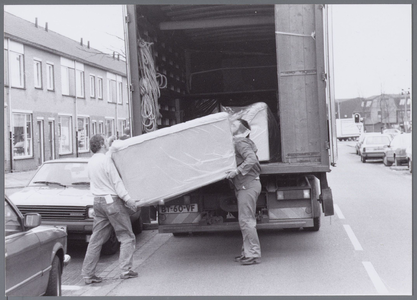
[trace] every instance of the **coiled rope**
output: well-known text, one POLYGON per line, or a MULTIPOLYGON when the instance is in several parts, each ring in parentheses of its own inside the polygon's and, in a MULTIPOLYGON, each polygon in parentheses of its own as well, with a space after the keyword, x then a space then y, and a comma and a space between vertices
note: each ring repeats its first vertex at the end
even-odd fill
POLYGON ((160 94, 160 89, 167 88, 167 80, 166 76, 156 73, 151 47, 153 44, 140 39, 138 44, 139 46, 139 50, 140 80, 141 108, 142 122, 145 132, 150 132, 157 129, 157 121, 161 116, 159 112, 158 101, 160 94))

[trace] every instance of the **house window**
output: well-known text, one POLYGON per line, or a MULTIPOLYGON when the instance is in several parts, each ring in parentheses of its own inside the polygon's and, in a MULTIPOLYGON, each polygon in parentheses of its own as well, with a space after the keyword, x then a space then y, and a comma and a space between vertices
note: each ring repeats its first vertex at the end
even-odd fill
POLYGON ((103 99, 103 79, 99 77, 97 78, 98 82, 98 88, 97 95, 98 99, 103 99))
POLYGON ((115 103, 117 103, 117 83, 115 80, 109 79, 108 80, 108 102, 115 103))
POLYGON ((105 135, 106 137, 115 136, 114 119, 106 119, 105 128, 105 135))
POLYGON ((122 88, 123 86, 122 82, 118 82, 118 104, 122 104, 123 102, 122 103, 123 99, 123 92, 122 88))
POLYGON ((95 87, 95 77, 94 75, 90 75, 90 96, 91 98, 95 98, 95 92, 96 94, 95 87))
POLYGON ((92 136, 96 135, 98 133, 97 130, 97 123, 96 121, 92 121, 92 136))
POLYGON ((42 62, 37 60, 34 60, 34 87, 40 89, 42 89, 42 62))
POLYGON ((84 65, 76 62, 76 96, 80 98, 84 98, 85 96, 85 82, 84 65))
POLYGON ((367 101, 366 103, 366 107, 370 107, 372 103, 372 101, 367 101))
POLYGON ((46 64, 47 76, 47 90, 53 91, 54 89, 54 66, 51 64, 46 64))
POLYGON ((98 131, 99 129, 98 133, 100 134, 104 134, 104 126, 103 121, 100 121, 99 124, 98 131))
POLYGON ((61 57, 61 78, 62 90, 62 94, 68 96, 75 96, 75 62, 61 57))
POLYGON ((60 144, 59 149, 59 154, 68 154, 72 153, 72 117, 70 116, 59 116, 59 119, 58 132, 60 144))
POLYGON ((123 135, 124 130, 127 126, 127 121, 124 119, 119 119, 118 122, 118 132, 121 134, 119 135, 123 135))
POLYGON ((89 151, 89 141, 90 137, 89 128, 89 118, 87 117, 78 117, 77 129, 78 133, 78 147, 79 151, 83 151, 85 152, 89 151))
POLYGON ((24 65, 23 54, 16 53, 11 51, 10 54, 11 74, 11 86, 13 87, 24 88, 24 65))
POLYGON ((16 158, 27 158, 33 156, 32 133, 32 114, 28 113, 13 113, 13 156, 16 158))

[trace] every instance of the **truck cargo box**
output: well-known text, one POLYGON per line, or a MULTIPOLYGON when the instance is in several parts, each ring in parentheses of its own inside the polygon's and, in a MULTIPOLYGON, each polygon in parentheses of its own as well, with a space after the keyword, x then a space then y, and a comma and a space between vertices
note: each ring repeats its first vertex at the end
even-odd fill
POLYGON ((116 166, 131 197, 136 200, 141 200, 140 206, 150 205, 162 200, 168 200, 174 197, 215 182, 225 179, 227 172, 236 168, 232 133, 227 113, 222 112, 211 115, 131 138, 122 141, 118 140, 114 142, 110 150, 116 166))

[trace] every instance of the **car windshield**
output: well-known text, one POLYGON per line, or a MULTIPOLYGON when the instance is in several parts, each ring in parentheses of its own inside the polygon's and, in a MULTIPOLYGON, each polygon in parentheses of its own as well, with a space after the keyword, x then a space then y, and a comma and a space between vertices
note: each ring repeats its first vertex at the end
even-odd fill
POLYGON ((386 136, 371 136, 366 139, 366 144, 371 145, 387 144, 386 145, 390 144, 390 139, 386 136))
POLYGON ((89 186, 90 182, 88 176, 87 167, 87 163, 67 162, 63 163, 48 163, 41 166, 41 167, 30 182, 29 185, 54 185, 66 187, 67 186, 89 186))

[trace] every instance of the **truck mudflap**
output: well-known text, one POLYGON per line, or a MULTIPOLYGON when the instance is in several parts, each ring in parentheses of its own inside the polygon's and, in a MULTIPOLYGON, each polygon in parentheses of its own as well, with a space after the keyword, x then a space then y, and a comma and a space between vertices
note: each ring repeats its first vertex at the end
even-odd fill
POLYGON ((333 201, 332 192, 330 188, 326 188, 321 190, 320 201, 322 205, 322 209, 325 216, 330 216, 334 215, 334 210, 333 201))

